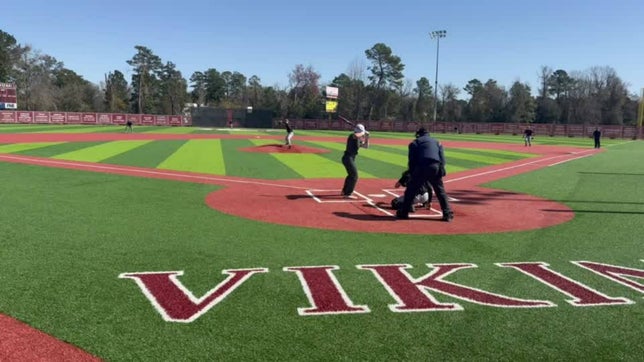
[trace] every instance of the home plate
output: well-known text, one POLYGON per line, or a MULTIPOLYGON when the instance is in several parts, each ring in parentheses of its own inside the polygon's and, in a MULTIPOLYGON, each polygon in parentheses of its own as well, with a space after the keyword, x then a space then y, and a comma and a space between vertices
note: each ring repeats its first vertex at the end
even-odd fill
POLYGON ((387 196, 384 194, 369 194, 366 196, 373 198, 383 198, 387 196))

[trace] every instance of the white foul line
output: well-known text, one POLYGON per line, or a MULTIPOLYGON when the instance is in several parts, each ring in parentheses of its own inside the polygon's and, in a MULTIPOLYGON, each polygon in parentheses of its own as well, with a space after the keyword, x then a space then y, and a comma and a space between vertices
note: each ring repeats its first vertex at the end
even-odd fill
MULTIPOLYGON (((560 155, 558 156, 554 156, 520 164, 498 169, 488 171, 470 175, 444 181, 446 183, 455 181, 459 181, 471 178, 499 172, 509 170, 526 166, 558 158, 566 156, 564 155, 560 155)), ((588 151, 582 151, 580 152, 574 152, 573 154, 583 153, 588 151)), ((565 160, 560 162, 566 162, 571 160, 565 160)), ((582 156, 583 158, 587 156, 582 156)), ((577 157, 577 158, 581 158, 581 157, 577 157)))
POLYGON ((292 186, 254 181, 229 179, 198 175, 194 175, 150 170, 134 169, 125 168, 116 166, 112 166, 64 161, 56 161, 48 159, 40 159, 28 158, 6 155, 0 155, 0 159, 10 159, 14 160, 35 162, 39 164, 79 167, 82 169, 91 169, 111 171, 117 171, 129 173, 132 177, 138 174, 148 174, 162 176, 166 176, 209 181, 214 181, 267 186, 306 190, 309 188, 305 187, 292 186))

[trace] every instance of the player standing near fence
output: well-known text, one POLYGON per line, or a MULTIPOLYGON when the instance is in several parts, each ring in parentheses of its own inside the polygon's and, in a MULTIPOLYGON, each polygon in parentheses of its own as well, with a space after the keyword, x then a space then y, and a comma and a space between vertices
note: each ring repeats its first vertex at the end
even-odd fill
POLYGON ((531 146, 531 142, 533 138, 533 132, 531 128, 529 127, 524 130, 524 145, 527 146, 531 146))
POLYGON ((132 121, 128 119, 126 123, 125 133, 131 133, 133 132, 133 128, 132 127, 133 123, 132 121))
POLYGON ((601 135, 601 131, 598 129, 600 128, 596 128, 593 133, 594 143, 594 148, 599 148, 601 147, 600 143, 601 135))

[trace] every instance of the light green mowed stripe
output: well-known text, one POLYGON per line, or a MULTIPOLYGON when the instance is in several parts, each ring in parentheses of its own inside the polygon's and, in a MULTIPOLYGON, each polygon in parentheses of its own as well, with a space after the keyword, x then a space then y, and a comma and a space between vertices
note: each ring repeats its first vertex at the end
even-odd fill
POLYGON ((185 143, 176 151, 157 166, 157 168, 174 170, 195 172, 222 175, 226 174, 225 164, 221 144, 221 140, 215 139, 201 139, 197 140, 192 140, 185 143))
POLYGON ((149 139, 144 141, 117 141, 104 143, 94 146, 78 150, 57 155, 52 158, 78 161, 91 162, 99 162, 106 159, 126 152, 151 142, 149 139))
POLYGON ((9 153, 18 152, 35 149, 63 143, 64 142, 44 142, 40 143, 26 143, 8 144, 0 145, 0 153, 9 153))

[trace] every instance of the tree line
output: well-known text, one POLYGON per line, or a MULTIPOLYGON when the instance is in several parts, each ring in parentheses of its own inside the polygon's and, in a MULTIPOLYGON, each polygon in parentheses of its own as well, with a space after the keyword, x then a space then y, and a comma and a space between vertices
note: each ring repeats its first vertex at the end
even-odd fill
POLYGON ((55 58, 17 42, 13 35, 0 30, 0 82, 12 82, 17 84, 19 109, 28 110, 80 112, 124 112, 154 114, 180 114, 186 110, 186 104, 224 108, 252 108, 270 110, 277 117, 320 119, 334 116, 325 112, 325 85, 339 87, 338 113, 353 119, 368 120, 393 120, 431 122, 435 110, 439 121, 496 122, 635 125, 637 120, 638 96, 628 93, 628 86, 610 66, 596 66, 584 71, 569 71, 543 66, 539 70, 539 86, 536 97, 528 84, 516 81, 507 89, 492 78, 487 80, 472 79, 461 88, 451 83, 440 85, 435 100, 434 89, 426 76, 414 81, 404 77, 405 64, 386 44, 378 43, 364 52, 365 58, 351 64, 346 73, 339 74, 328 84, 320 84, 321 75, 311 66, 296 65, 288 75, 288 87, 265 86, 257 75, 248 76, 236 71, 221 71, 214 68, 193 72, 187 80, 171 61, 164 61, 149 48, 137 44, 133 57, 125 61, 133 70, 129 82, 120 70, 108 71, 100 85, 89 82, 55 58))

